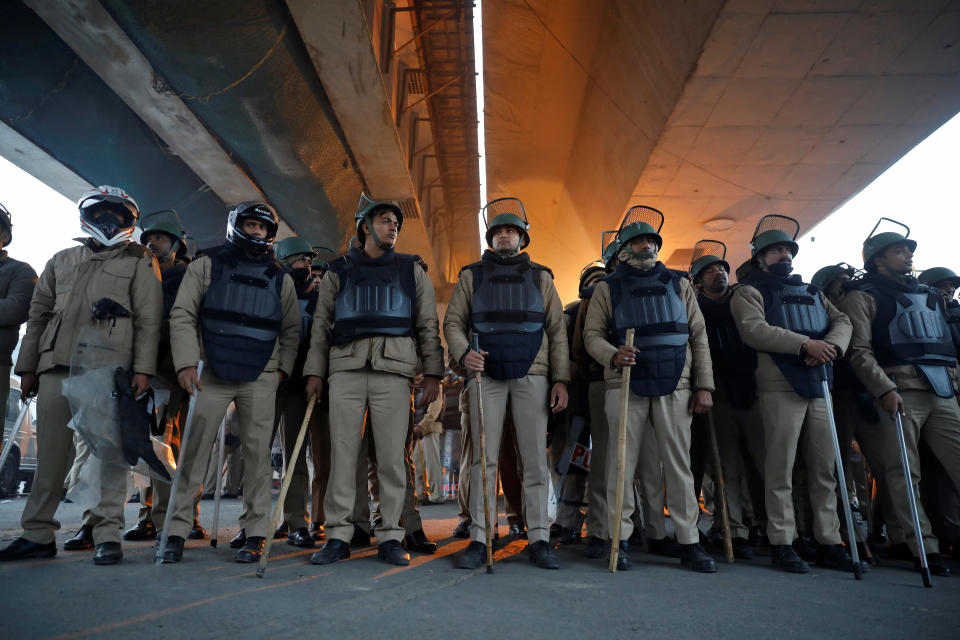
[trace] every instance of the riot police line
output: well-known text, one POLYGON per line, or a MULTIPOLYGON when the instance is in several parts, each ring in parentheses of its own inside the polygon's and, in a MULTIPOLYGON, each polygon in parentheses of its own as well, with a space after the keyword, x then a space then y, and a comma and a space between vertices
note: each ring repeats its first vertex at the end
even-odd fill
MULTIPOLYGON (((157 562, 180 563, 186 539, 205 535, 195 516, 215 442, 222 450, 228 433, 240 441, 245 475, 236 561, 267 563, 269 537, 307 548, 326 540, 309 562, 334 564, 376 536, 378 558, 394 565, 409 565, 411 552, 434 553, 415 506, 429 489, 414 476, 414 441, 436 432, 445 372, 452 370, 465 380, 460 402, 464 432, 457 536, 471 539, 456 563, 463 569, 492 568, 491 505, 496 504, 499 477, 513 485, 511 533, 527 537, 529 561, 542 568, 559 569, 556 545, 583 542, 584 554, 620 571, 632 568, 632 547, 672 557, 694 572, 718 571, 710 551, 723 549, 728 559, 751 560, 759 541, 769 545, 773 567, 804 574, 812 563, 862 576, 879 546, 893 548, 928 576, 949 574, 938 544, 960 539, 960 409, 957 402, 960 305, 953 299, 960 277, 942 266, 912 277, 916 244, 907 229, 871 231, 863 245, 863 271, 842 263, 822 268, 808 284, 792 271, 800 224, 775 213, 762 217, 751 239, 750 256, 731 285, 725 244, 711 239, 697 243, 689 271, 670 270, 659 260, 664 214, 643 204, 629 208, 617 229, 603 234, 600 259, 583 268, 577 300, 563 307, 549 268, 529 259, 530 225, 519 198, 499 198, 483 207, 487 249, 477 263, 463 266, 444 317, 445 359, 433 286, 421 257, 396 251, 404 214, 395 203, 361 196, 348 252, 326 261, 299 236, 275 242, 280 218, 266 202, 245 202, 229 210, 225 243, 193 255, 176 214, 141 220, 135 199, 121 189, 103 186, 81 195, 78 205, 84 240, 52 257, 40 274, 3 253, 0 280, 10 304, 4 344, 8 360, 20 322, 28 323, 15 368, 24 400, 37 398, 38 468, 22 517, 23 534, 0 552, 2 561, 56 556, 56 514, 76 437, 89 452, 85 470, 96 488, 81 529, 64 548, 94 550, 94 564, 115 564, 123 558, 121 540, 157 539, 157 562), (127 475, 131 469, 152 477, 138 522, 122 536, 127 475), (281 425, 286 467, 280 503, 271 515, 271 445, 281 425), (378 488, 379 512, 372 532, 367 496, 368 468, 378 488), (920 493, 921 474, 939 479, 936 499, 920 493), (570 463, 576 447, 590 451, 589 470, 570 463), (711 531, 701 533, 701 496, 714 519, 711 531), (417 406, 431 416, 415 421, 410 397, 416 378, 417 406), (559 501, 553 525, 548 514, 551 483, 559 501), (307 440, 315 479, 309 484, 307 440), (668 536, 664 506, 675 530, 668 536)), ((419 445, 419 470, 437 455, 433 446, 419 445)), ((12 238, 11 216, 2 210, 4 248, 12 238)))

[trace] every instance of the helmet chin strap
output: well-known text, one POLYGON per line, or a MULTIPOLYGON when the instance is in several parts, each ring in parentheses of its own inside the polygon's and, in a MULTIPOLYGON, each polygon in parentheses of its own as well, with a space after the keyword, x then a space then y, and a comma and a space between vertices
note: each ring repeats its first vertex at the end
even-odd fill
POLYGON ((387 251, 393 249, 393 246, 387 244, 381 241, 376 232, 370 216, 365 216, 365 222, 367 223, 367 227, 375 243, 380 250, 387 251))

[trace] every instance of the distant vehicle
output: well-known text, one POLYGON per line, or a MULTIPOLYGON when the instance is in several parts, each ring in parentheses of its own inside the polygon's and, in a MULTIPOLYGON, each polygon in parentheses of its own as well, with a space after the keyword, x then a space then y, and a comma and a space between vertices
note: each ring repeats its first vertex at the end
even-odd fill
MULTIPOLYGON (((13 446, 0 472, 0 497, 8 497, 16 494, 20 481, 26 481, 25 492, 29 491, 37 465, 36 420, 36 406, 33 402, 14 440, 13 446)), ((7 405, 3 436, 3 444, 7 443, 13 432, 16 421, 23 407, 20 397, 20 381, 18 376, 10 375, 10 391, 6 400, 7 405)))

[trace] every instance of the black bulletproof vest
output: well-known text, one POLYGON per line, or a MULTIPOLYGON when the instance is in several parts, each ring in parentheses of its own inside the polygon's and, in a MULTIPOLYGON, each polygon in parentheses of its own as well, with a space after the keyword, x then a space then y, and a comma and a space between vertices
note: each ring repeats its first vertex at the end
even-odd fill
POLYGON ((945 316, 942 298, 937 290, 922 284, 911 278, 906 282, 899 283, 889 278, 874 274, 869 274, 852 287, 873 295, 877 303, 877 310, 872 326, 872 345, 877 362, 883 367, 899 365, 914 365, 927 380, 931 388, 938 396, 948 398, 954 396, 948 368, 956 365, 956 351, 945 316))
POLYGON ((951 337, 958 355, 960 355, 960 302, 953 300, 946 307, 946 319, 948 327, 950 331, 951 337))
POLYGON ((480 262, 466 266, 473 274, 473 295, 471 303, 471 320, 474 330, 479 336, 480 349, 487 351, 485 372, 495 379, 508 380, 520 378, 527 374, 540 349, 544 337, 545 305, 540 289, 540 279, 547 268, 532 262, 526 253, 504 260, 491 251, 485 251, 480 262))
POLYGON ((201 303, 200 315, 203 343, 209 364, 217 377, 227 381, 255 381, 270 360, 281 327, 282 317, 281 293, 284 272, 271 253, 261 260, 253 261, 226 243, 222 248, 206 251, 211 261, 211 283, 201 303))
POLYGON ((180 286, 188 265, 184 263, 178 263, 161 272, 161 282, 163 301, 163 316, 164 320, 168 320, 180 286))
POLYGON ((636 332, 634 345, 640 350, 630 374, 630 390, 640 397, 664 396, 672 393, 676 388, 685 366, 687 345, 689 338, 687 309, 680 293, 680 273, 668 269, 659 261, 651 270, 641 271, 625 263, 620 263, 613 274, 605 278, 610 290, 613 315, 611 330, 613 344, 625 344, 627 328, 634 328, 636 332))
POLYGON ((420 260, 419 256, 391 251, 376 259, 371 259, 353 247, 347 254, 329 263, 327 268, 338 275, 340 287, 335 306, 333 333, 334 344, 341 345, 361 337, 372 336, 414 336, 416 291, 414 264, 420 260))
MULTIPOLYGON (((830 323, 820 290, 804 282, 798 274, 782 278, 759 270, 747 278, 746 283, 758 289, 763 295, 766 323, 819 340, 829 332, 830 323)), ((796 392, 806 398, 824 397, 819 366, 811 367, 806 365, 802 357, 794 354, 768 353, 796 392)), ((833 364, 826 366, 827 380, 831 389, 833 382, 833 364)))
POLYGON ((730 310, 730 295, 720 300, 715 300, 701 293, 697 299, 704 317, 714 371, 715 378, 723 380, 728 401, 735 408, 745 410, 752 406, 756 397, 756 387, 755 372, 757 364, 757 355, 755 351, 743 343, 730 310))

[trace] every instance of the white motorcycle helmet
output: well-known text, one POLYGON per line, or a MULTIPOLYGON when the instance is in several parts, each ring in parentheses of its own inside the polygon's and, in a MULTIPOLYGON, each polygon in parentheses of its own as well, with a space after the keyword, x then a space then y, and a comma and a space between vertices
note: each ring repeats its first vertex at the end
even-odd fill
POLYGON ((84 193, 78 201, 81 223, 81 230, 104 246, 112 246, 129 241, 133 234, 139 215, 139 209, 135 200, 121 188, 103 185, 84 193), (104 216, 108 212, 116 215, 104 216))

